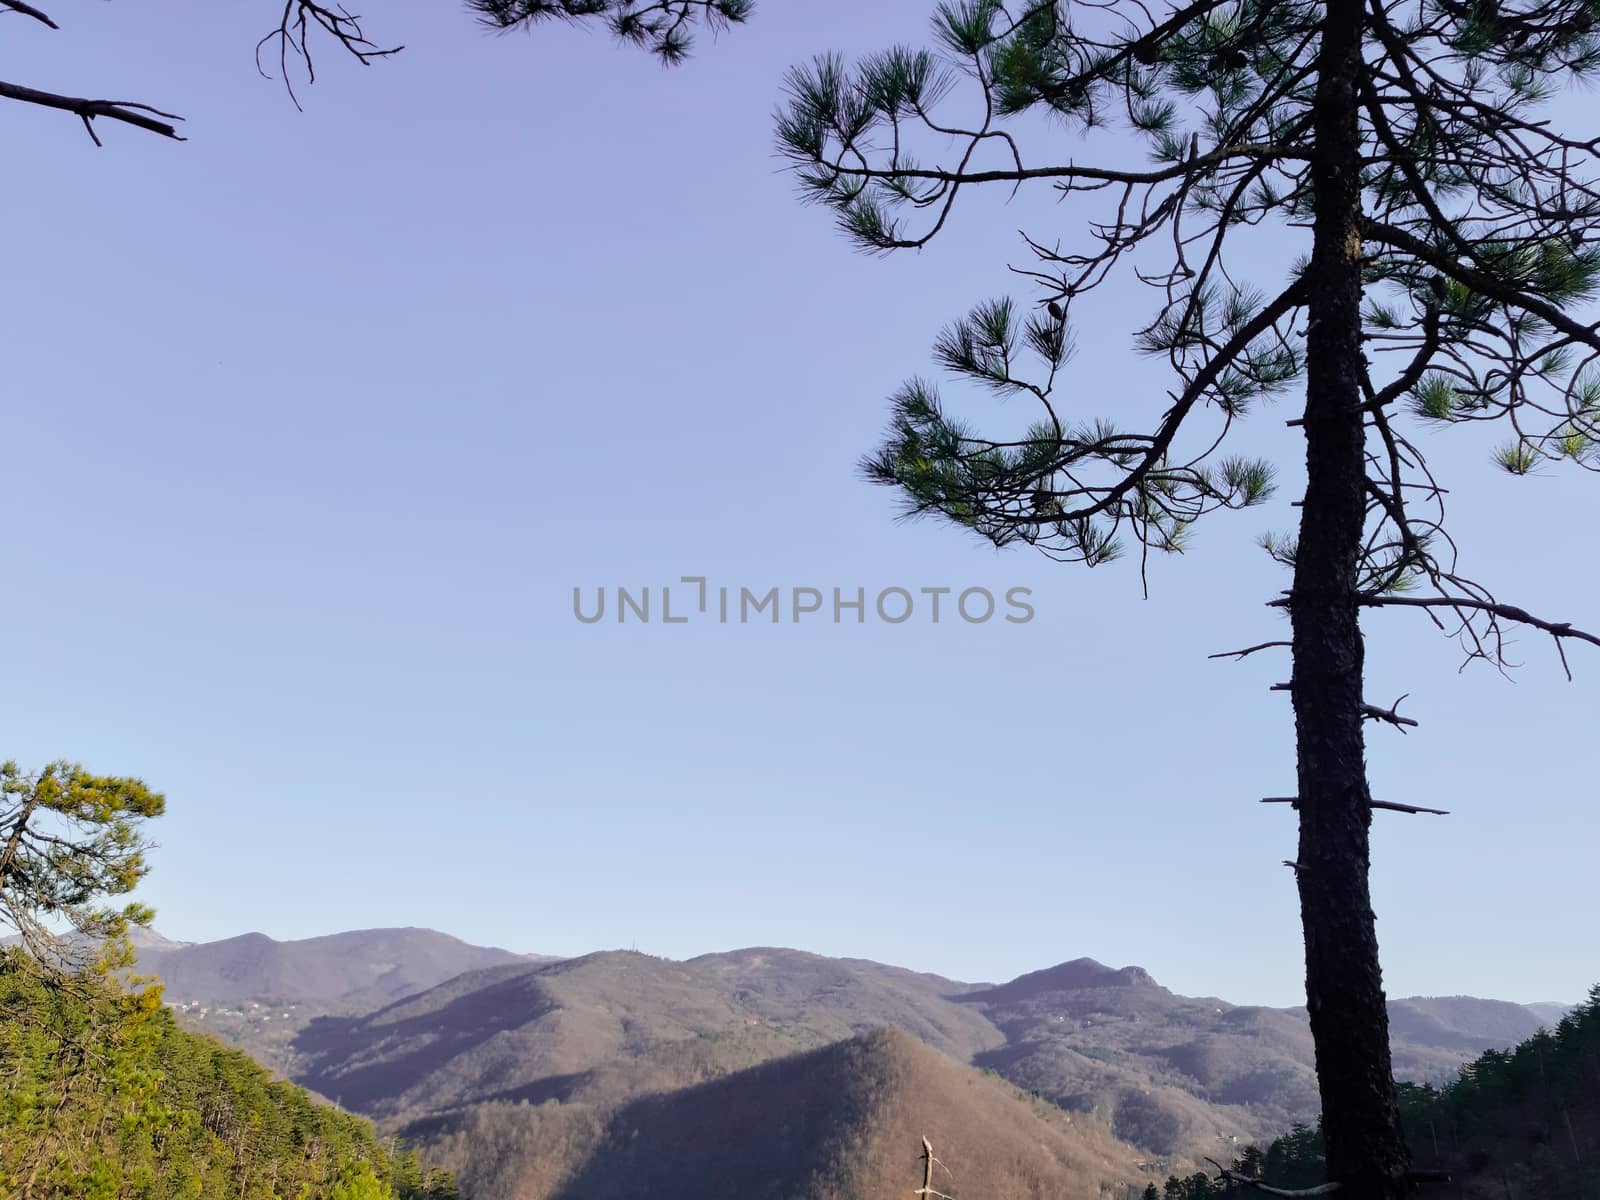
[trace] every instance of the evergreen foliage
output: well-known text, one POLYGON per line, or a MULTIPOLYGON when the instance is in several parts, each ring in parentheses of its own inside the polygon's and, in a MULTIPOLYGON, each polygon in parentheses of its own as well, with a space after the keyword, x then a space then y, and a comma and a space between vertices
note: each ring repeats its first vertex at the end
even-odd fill
POLYGON ((697 26, 707 28, 714 32, 745 21, 754 9, 754 0, 467 0, 469 6, 490 28, 507 29, 553 20, 577 23, 600 22, 620 41, 647 49, 669 66, 683 60, 691 51, 697 26))
MULTIPOLYGON (((1457 1078, 1441 1086, 1399 1083, 1401 1117, 1417 1168, 1450 1171, 1460 1194, 1493 1196, 1498 1200, 1584 1200, 1600 1195, 1600 985, 1594 986, 1585 1001, 1549 1030, 1542 1030, 1510 1051, 1490 1050, 1462 1068, 1457 1078)), ((1317 1130, 1301 1125, 1262 1151, 1252 1148, 1232 1166, 1235 1174, 1285 1188, 1309 1188, 1325 1181, 1323 1138, 1317 1130)))
POLYGON ((1366 1200, 1405 1200, 1409 1163, 1393 1073, 1369 876, 1372 799, 1365 766, 1365 721, 1408 722, 1364 697, 1363 614, 1379 608, 1421 608, 1473 658, 1507 666, 1507 630, 1526 625, 1550 635, 1564 664, 1567 640, 1600 645, 1600 635, 1508 605, 1462 569, 1445 517, 1448 490, 1430 469, 1417 430, 1494 421, 1505 439, 1488 457, 1516 476, 1555 461, 1600 470, 1600 323, 1573 315, 1600 291, 1600 138, 1562 131, 1555 96, 1600 68, 1600 2, 1590 0, 1194 0, 1157 11, 1137 0, 948 0, 935 6, 931 49, 894 48, 851 64, 831 55, 791 72, 776 134, 806 196, 832 212, 841 232, 869 253, 923 248, 947 226, 960 198, 975 190, 1048 186, 1075 209, 1068 229, 1023 234, 1025 262, 1012 268, 1037 291, 1027 314, 1009 299, 980 302, 936 339, 933 358, 966 394, 949 402, 929 379, 912 378, 893 395, 887 438, 862 464, 867 479, 896 489, 907 516, 941 518, 998 546, 1026 544, 1057 560, 1098 567, 1123 555, 1184 552, 1201 518, 1262 503, 1289 460, 1244 457, 1239 429, 1257 408, 1303 384, 1304 487, 1297 535, 1263 537, 1265 551, 1292 571, 1292 585, 1270 604, 1288 612, 1291 634, 1236 653, 1288 648, 1300 836, 1294 868, 1306 948, 1307 997, 1331 1173, 1345 1193, 1366 1200), (1147 405, 1085 394, 1070 366, 1074 314, 1113 278, 1146 285, 1152 308, 1127 332, 1134 351, 1166 362, 1169 385, 1147 405), (1022 400, 1032 420, 983 426, 963 415, 990 400, 1022 400))
POLYGON ((93 774, 79 765, 57 761, 36 772, 23 771, 15 761, 0 762, 0 929, 10 929, 36 960, 68 968, 97 964, 104 968, 122 966, 132 959, 127 937, 130 926, 148 924, 154 914, 143 904, 111 902, 130 894, 147 872, 142 823, 163 814, 165 799, 137 779, 93 774))
MULTIPOLYGON (((1100 198, 1102 211, 1075 239, 1026 238, 1040 306, 1024 312, 1010 299, 981 302, 937 338, 933 357, 946 374, 985 393, 1034 400, 1040 418, 1025 430, 987 433, 957 414, 933 381, 914 377, 892 396, 888 438, 863 464, 868 479, 898 488, 909 516, 937 515, 1000 545, 1023 543, 1092 567, 1121 557, 1131 540, 1142 553, 1185 550, 1191 525, 1209 512, 1257 505, 1273 493, 1274 464, 1227 453, 1239 421, 1305 377, 1309 257, 1292 261, 1268 289, 1249 286, 1239 252, 1269 229, 1306 229, 1312 217, 1322 3, 1293 0, 1197 0, 1158 21, 1134 5, 1112 22, 1087 5, 966 0, 936 7, 933 49, 894 48, 852 65, 829 55, 791 73, 777 133, 808 197, 831 209, 846 236, 871 253, 923 246, 943 228, 963 190, 1045 184, 1066 198, 1100 198), (1129 335, 1139 354, 1167 359, 1177 376, 1169 407, 1151 430, 1129 427, 1126 416, 1081 418, 1087 398, 1071 387, 1072 307, 1118 272, 1132 273, 1154 290, 1155 311, 1129 335), (1026 147, 1042 135, 1023 113, 1084 134, 1088 156, 1030 163, 1026 147), (1124 139, 1095 137, 1122 125, 1124 139)), ((1491 458, 1519 475, 1556 459, 1594 468, 1600 417, 1600 337, 1568 313, 1600 293, 1600 192, 1596 143, 1550 129, 1545 106, 1556 90, 1600 67, 1600 9, 1590 0, 1468 4, 1424 0, 1374 9, 1362 32, 1374 60, 1355 82, 1359 96, 1365 337, 1375 353, 1362 369, 1371 434, 1371 535, 1362 557, 1362 587, 1376 596, 1420 582, 1471 602, 1487 594, 1454 572, 1431 477, 1394 416, 1400 407, 1426 424, 1506 420, 1512 436, 1491 458)))
POLYGON ((245 1055, 178 1027, 155 987, 131 990, 100 974, 61 979, 15 947, 0 952, 0 1194, 28 1200, 449 1200, 458 1195, 448 1175, 424 1170, 414 1154, 380 1144, 370 1123, 315 1100, 300 1087, 274 1079, 245 1055))

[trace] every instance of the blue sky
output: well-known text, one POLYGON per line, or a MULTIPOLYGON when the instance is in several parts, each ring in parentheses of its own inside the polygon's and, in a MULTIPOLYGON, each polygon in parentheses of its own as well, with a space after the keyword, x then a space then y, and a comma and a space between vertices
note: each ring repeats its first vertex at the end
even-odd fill
MULTIPOLYGON (((368 12, 369 28, 407 51, 367 70, 325 51, 303 114, 252 68, 251 47, 273 18, 260 6, 74 8, 59 34, 11 23, 4 75, 40 87, 143 99, 188 115, 186 144, 107 127, 98 151, 69 116, 0 108, 12 169, 5 256, 4 662, 4 754, 34 765, 58 756, 144 778, 169 796, 146 894, 168 935, 198 941, 256 929, 284 938, 373 925, 426 925, 519 950, 566 954, 626 945, 673 957, 749 944, 784 944, 993 980, 1080 955, 1143 965, 1176 990, 1287 1005, 1301 996, 1291 812, 1256 800, 1293 790, 1291 722, 1270 655, 1227 666, 1205 655, 1279 635, 1267 601, 1285 581, 1252 540, 1292 524, 1300 450, 1281 422, 1296 406, 1262 410, 1245 437, 1287 463, 1278 501, 1211 520, 1186 556, 1154 564, 1148 601, 1131 563, 1092 573, 986 547, 942 526, 896 524, 892 496, 856 478, 901 379, 926 370, 932 336, 974 301, 1016 289, 1017 227, 1068 235, 1075 219, 1047 196, 977 197, 926 252, 883 260, 857 255, 796 194, 772 148, 770 117, 784 68, 824 49, 865 50, 924 35, 925 2, 772 4, 677 72, 573 30, 491 38, 450 4, 391 3, 368 12), (737 586, 1033 588, 1029 624, 580 625, 571 590, 667 585, 690 573, 737 586)), ((1575 1000, 1594 980, 1592 743, 1600 659, 1577 651, 1570 685, 1545 642, 1525 636, 1513 681, 1473 668, 1422 619, 1401 612, 1369 621, 1370 695, 1385 702, 1406 691, 1419 731, 1370 733, 1374 794, 1452 809, 1450 818, 1377 817, 1374 890, 1390 992, 1575 1000)), ((1592 480, 1495 474, 1483 440, 1455 430, 1428 443, 1455 494, 1454 527, 1477 576, 1552 619, 1596 620, 1592 480)), ((1145 300, 1124 289, 1086 312, 1076 379, 1084 412, 1160 407, 1162 381, 1126 349, 1145 300)))

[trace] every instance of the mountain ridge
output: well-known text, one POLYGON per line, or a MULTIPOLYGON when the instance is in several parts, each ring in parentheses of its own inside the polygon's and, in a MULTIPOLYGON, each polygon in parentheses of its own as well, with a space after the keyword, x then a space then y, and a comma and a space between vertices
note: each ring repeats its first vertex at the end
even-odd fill
MULTIPOLYGON (((432 927, 411 925, 367 927, 296 938, 280 938, 255 930, 207 941, 188 941, 172 938, 153 928, 134 927, 129 933, 136 949, 149 947, 159 951, 209 947, 246 939, 263 939, 281 947, 332 943, 341 939, 377 934, 418 934, 440 938, 471 948, 505 956, 508 961, 556 962, 612 951, 598 950, 575 956, 550 955, 482 945, 432 927)), ((867 963, 950 984, 953 988, 968 992, 1009 987, 1028 979, 1071 968, 1095 969, 1111 977, 1125 973, 1142 983, 1161 986, 1147 969, 1135 964, 1116 969, 1087 955, 1021 974, 1002 983, 980 980, 970 981, 853 955, 827 955, 794 947, 754 945, 723 951, 707 951, 676 961, 691 963, 734 955, 794 954, 841 963, 867 963)), ((1579 1006, 1577 1001, 1545 1000, 1527 1002, 1495 1000, 1466 993, 1429 993, 1393 998, 1392 1002, 1471 1000, 1509 1004, 1557 1019, 1579 1006)), ((1304 1012, 1302 1005, 1236 1005, 1232 1007, 1258 1007, 1287 1012, 1304 1012)), ((18 939, 14 936, 0 939, 0 945, 12 944, 18 939)))
MULTIPOLYGON (((901 1029, 958 1062, 989 1070, 1068 1111, 1091 1115, 1123 1139, 1154 1155, 1195 1155, 1221 1141, 1271 1138, 1295 1121, 1314 1120, 1317 1102, 1313 1052, 1305 1012, 1172 993, 1141 966, 1112 967, 1083 956, 997 983, 970 983, 860 958, 834 958, 784 947, 756 946, 672 960, 620 949, 555 960, 475 947, 427 929, 357 931, 285 944, 257 935, 141 954, 141 964, 188 966, 168 993, 187 1017, 245 1047, 297 1082, 392 1127, 437 1113, 496 1103, 576 1104, 609 1109, 642 1096, 668 1093, 887 1027, 901 1029), (274 972, 301 955, 318 964, 329 952, 341 958, 340 973, 292 981, 302 999, 270 1013, 239 990, 285 991, 274 972), (232 993, 226 1011, 194 1007, 195 977, 232 993), (391 962, 415 951, 417 962, 391 962)), ((1515 1043, 1551 1021, 1529 1007, 1467 997, 1415 997, 1390 1002, 1397 1074, 1420 1081, 1445 1079, 1482 1050, 1515 1043)))

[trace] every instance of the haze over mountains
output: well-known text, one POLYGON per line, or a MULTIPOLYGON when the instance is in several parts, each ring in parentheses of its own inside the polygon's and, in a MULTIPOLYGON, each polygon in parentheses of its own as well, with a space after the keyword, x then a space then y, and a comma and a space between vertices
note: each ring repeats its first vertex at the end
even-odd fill
MULTIPOLYGON (((646 1128, 666 1130, 681 1118, 643 1097, 672 1097, 691 1087, 708 1103, 771 1085, 791 1068, 766 1065, 894 1027, 960 1069, 978 1068, 1077 1117, 1078 1129, 1130 1144, 1145 1159, 1193 1160, 1221 1145, 1266 1140, 1317 1113, 1312 1047, 1304 1012, 1175 995, 1137 967, 1114 969, 1082 958, 996 985, 965 983, 863 960, 833 959, 787 949, 745 949, 677 962, 621 950, 556 961, 475 947, 430 930, 362 931, 281 944, 256 933, 201 946, 152 940, 140 950, 140 968, 166 980, 168 999, 192 1020, 242 1045, 298 1082, 359 1112, 457 1153, 470 1132, 518 1152, 488 1156, 522 1178, 550 1177, 517 1195, 551 1195, 606 1141, 623 1111, 637 1111, 646 1128)), ((1510 1046, 1553 1021, 1549 1010, 1457 996, 1393 1001, 1391 1014, 1397 1075, 1422 1081, 1444 1078, 1484 1049, 1510 1046)), ((880 1063, 885 1053, 909 1071, 906 1045, 870 1042, 862 1057, 814 1061, 880 1063)))

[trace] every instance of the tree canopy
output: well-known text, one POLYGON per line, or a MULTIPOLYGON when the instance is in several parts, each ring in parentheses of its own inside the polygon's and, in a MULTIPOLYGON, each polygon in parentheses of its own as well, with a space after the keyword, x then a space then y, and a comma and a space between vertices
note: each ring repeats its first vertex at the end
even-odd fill
POLYGON ((94 774, 75 764, 55 761, 36 772, 25 772, 14 760, 0 764, 0 924, 9 927, 36 961, 81 968, 97 957, 107 966, 120 966, 127 957, 126 935, 130 926, 148 924, 153 914, 144 904, 114 902, 132 892, 148 871, 143 824, 164 812, 165 799, 137 779, 94 774))
POLYGON ((179 1028, 156 987, 133 991, 104 976, 84 978, 76 988, 64 989, 34 970, 21 949, 0 950, 0 1192, 26 1200, 165 1200, 176 1196, 244 1200, 457 1200, 451 1177, 424 1169, 414 1155, 379 1144, 371 1124, 316 1101, 301 1088, 272 1078, 245 1054, 179 1028))
MULTIPOLYGON (((1585 1000, 1555 1024, 1509 1050, 1490 1050, 1464 1066, 1455 1079, 1440 1083, 1400 1085, 1400 1107, 1408 1139, 1421 1165, 1450 1173, 1463 1194, 1581 1200, 1600 1185, 1600 1034, 1600 985, 1596 985, 1585 1000)), ((1234 1163, 1234 1174, 1284 1188, 1310 1188, 1326 1181, 1323 1140, 1317 1130, 1302 1126, 1273 1142, 1264 1153, 1253 1148, 1234 1163)))

